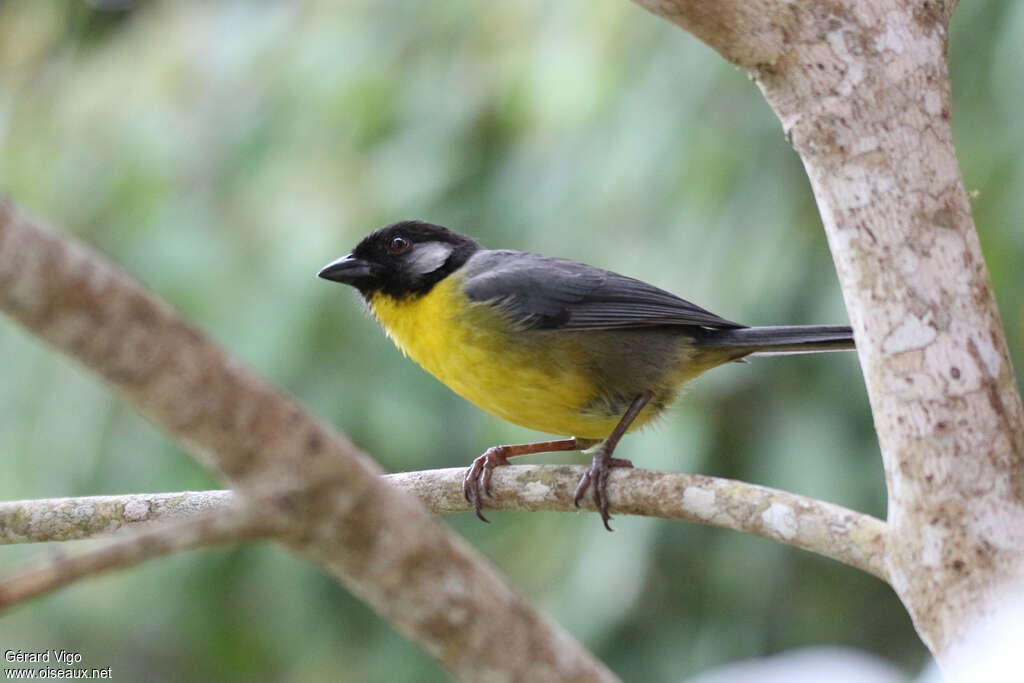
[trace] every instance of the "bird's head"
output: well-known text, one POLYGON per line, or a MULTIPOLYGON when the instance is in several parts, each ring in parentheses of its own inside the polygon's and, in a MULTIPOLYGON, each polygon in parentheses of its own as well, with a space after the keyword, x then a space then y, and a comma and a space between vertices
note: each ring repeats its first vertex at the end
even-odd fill
POLYGON ((399 299, 425 294, 437 283, 459 268, 481 247, 473 240, 442 226, 418 221, 402 221, 379 229, 364 238, 351 253, 330 263, 318 272, 319 277, 353 286, 368 299, 377 292, 399 299))

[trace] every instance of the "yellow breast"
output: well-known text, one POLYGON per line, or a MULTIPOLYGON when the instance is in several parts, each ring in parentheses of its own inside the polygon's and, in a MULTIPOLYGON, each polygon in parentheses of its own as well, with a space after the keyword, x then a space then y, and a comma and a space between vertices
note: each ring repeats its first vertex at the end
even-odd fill
MULTIPOLYGON (((599 439, 607 438, 620 416, 596 414, 586 408, 592 402, 595 390, 585 373, 588 361, 574 335, 537 332, 515 332, 494 306, 467 300, 460 290, 458 273, 442 280, 426 295, 399 300, 379 293, 370 299, 371 310, 388 335, 400 349, 455 392, 483 409, 514 423, 551 434, 599 439)), ((640 426, 654 415, 642 414, 634 426, 640 426)))

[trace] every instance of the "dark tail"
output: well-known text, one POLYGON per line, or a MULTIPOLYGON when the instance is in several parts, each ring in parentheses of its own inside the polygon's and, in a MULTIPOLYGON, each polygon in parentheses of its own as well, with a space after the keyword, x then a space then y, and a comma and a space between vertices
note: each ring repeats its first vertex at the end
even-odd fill
POLYGON ((703 337, 696 342, 697 346, 714 349, 730 350, 735 349, 738 355, 756 354, 760 355, 810 353, 832 351, 853 350, 855 346, 851 328, 847 326, 768 326, 731 329, 708 329, 703 337))

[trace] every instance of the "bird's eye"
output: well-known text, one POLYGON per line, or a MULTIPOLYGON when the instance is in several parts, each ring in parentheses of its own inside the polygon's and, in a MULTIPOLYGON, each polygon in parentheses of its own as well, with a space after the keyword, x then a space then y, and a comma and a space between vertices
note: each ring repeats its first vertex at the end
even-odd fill
POLYGON ((411 245, 407 239, 403 237, 398 236, 391 239, 387 248, 388 253, 392 255, 397 255, 408 251, 411 245))

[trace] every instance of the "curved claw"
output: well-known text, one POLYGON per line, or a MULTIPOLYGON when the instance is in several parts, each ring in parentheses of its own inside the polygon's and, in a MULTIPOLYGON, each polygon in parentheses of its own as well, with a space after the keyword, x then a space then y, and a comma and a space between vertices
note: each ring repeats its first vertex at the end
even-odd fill
POLYGON ((491 479, 495 467, 510 466, 504 446, 497 446, 488 449, 485 453, 476 458, 466 472, 463 482, 463 491, 465 499, 473 505, 476 516, 483 522, 489 522, 482 513, 483 495, 492 496, 491 479))
POLYGON ((463 489, 464 497, 468 503, 473 503, 476 497, 477 489, 476 481, 479 476, 482 466, 481 459, 483 455, 473 460, 471 466, 466 471, 463 482, 463 489))
POLYGON ((601 516, 602 522, 608 531, 613 531, 610 525, 609 501, 607 491, 608 481, 611 468, 620 467, 634 467, 629 460, 610 457, 602 450, 595 454, 591 465, 581 477, 574 494, 574 504, 577 508, 589 488, 593 485, 593 495, 595 506, 601 516))
POLYGON ((468 469, 464 477, 463 486, 463 491, 465 499, 473 505, 476 516, 482 521, 489 523, 489 520, 481 513, 482 504, 478 482, 478 478, 483 466, 479 462, 481 458, 477 458, 468 469))
POLYGON ((575 490, 573 502, 574 502, 574 506, 578 508, 580 506, 580 502, 584 497, 590 485, 592 476, 591 474, 592 468, 588 468, 581 477, 575 490))

